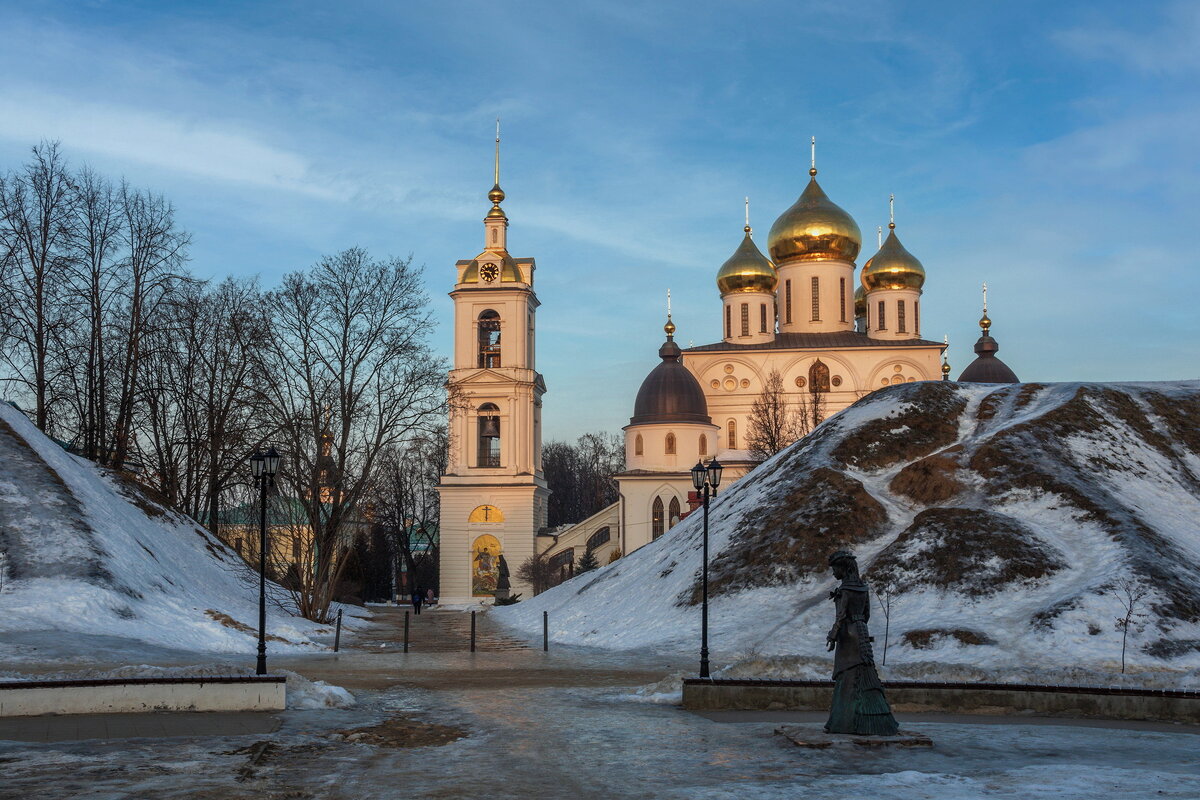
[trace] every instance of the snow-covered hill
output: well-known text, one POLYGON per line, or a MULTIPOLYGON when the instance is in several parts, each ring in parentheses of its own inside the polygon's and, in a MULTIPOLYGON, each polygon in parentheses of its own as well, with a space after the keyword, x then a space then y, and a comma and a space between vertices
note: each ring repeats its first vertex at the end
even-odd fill
MULTIPOLYGON (((1130 633, 1130 663, 1139 670, 1200 667, 1200 383, 973 385, 929 381, 892 387, 866 397, 723 492, 710 507, 711 643, 717 653, 822 657, 832 611, 826 595, 834 584, 824 564, 829 553, 845 545, 855 550, 868 581, 876 588, 893 587, 888 664, 921 661, 1020 669, 1040 665, 1108 670, 1120 661, 1121 635, 1114 624, 1123 611, 1116 585, 1123 580, 1145 587, 1144 618, 1130 633)), ((555 641, 618 648, 648 646, 693 650, 699 638, 699 579, 702 515, 698 510, 655 542, 608 566, 494 614, 505 623, 535 633, 547 609, 555 641)), ((886 623, 878 601, 871 622, 879 653, 886 623)))
MULTIPOLYGON (((130 484, 87 461, 68 454, 38 431, 21 412, 0 402, 0 660, 62 656, 63 652, 102 647, 113 652, 138 652, 138 644, 189 651, 254 653, 257 633, 257 578, 237 555, 193 521, 157 506, 130 484)), ((268 611, 269 652, 315 649, 310 637, 322 627, 286 614, 273 604, 268 611)))

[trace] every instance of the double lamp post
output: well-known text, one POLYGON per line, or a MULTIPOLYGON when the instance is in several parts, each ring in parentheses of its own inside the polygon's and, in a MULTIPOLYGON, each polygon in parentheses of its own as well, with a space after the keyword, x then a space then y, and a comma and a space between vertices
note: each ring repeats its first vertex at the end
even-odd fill
POLYGON ((266 664, 265 627, 266 618, 265 595, 265 574, 267 551, 267 490, 274 485, 274 477, 279 470, 281 456, 272 446, 265 452, 257 451, 249 458, 255 485, 260 491, 260 528, 259 561, 260 592, 259 603, 259 633, 256 674, 266 675, 266 664))
POLYGON ((710 496, 714 498, 721 479, 723 467, 715 457, 705 466, 701 460, 691 470, 693 484, 698 494, 702 497, 704 513, 703 527, 702 578, 702 616, 700 666, 699 677, 704 678, 710 677, 708 654, 708 565, 709 561, 708 550, 708 517, 710 496))

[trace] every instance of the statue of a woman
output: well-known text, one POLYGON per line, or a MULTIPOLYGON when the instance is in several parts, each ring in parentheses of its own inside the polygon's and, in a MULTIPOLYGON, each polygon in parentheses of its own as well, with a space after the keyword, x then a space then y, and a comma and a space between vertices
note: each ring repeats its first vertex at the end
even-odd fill
POLYGON ((835 576, 842 584, 830 594, 836 605, 836 619, 827 637, 828 649, 835 652, 833 673, 834 689, 831 713, 825 728, 826 732, 865 735, 895 736, 899 729, 887 702, 875 666, 867 624, 870 614, 869 589, 860 577, 855 556, 847 551, 839 551, 830 556, 829 563, 835 576))

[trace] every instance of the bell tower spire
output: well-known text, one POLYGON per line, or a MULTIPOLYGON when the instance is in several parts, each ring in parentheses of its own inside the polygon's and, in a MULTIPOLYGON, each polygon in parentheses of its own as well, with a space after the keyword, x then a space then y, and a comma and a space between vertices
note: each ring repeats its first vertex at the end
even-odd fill
POLYGON ((492 205, 485 218, 485 248, 495 251, 507 252, 507 235, 508 219, 500 204, 506 196, 499 184, 500 170, 500 118, 497 116, 496 123, 494 173, 494 184, 487 196, 492 205))

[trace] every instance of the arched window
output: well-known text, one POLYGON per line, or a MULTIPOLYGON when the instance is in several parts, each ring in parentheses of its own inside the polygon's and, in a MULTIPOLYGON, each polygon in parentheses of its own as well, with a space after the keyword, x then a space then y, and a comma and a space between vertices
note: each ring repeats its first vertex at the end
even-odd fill
POLYGON ((830 391, 830 372, 828 367, 818 358, 809 369, 809 384, 810 392, 814 394, 822 393, 826 393, 830 391))
POLYGON ((841 313, 840 322, 847 322, 846 314, 847 304, 847 294, 846 279, 841 277, 839 287, 839 293, 841 313))
POLYGON ((732 338, 731 313, 732 306, 727 304, 725 307, 725 338, 732 338))
POLYGON ((665 454, 670 455, 676 454, 676 436, 672 433, 667 433, 665 441, 665 454))
POLYGON ((699 456, 707 456, 707 438, 705 434, 701 434, 699 438, 699 456))
POLYGON ((587 549, 595 549, 609 542, 611 538, 610 528, 606 526, 599 529, 588 538, 586 545, 587 549))
POLYGON ((478 367, 483 368, 496 368, 501 366, 501 358, 500 351, 501 339, 500 316, 496 311, 488 309, 482 312, 478 319, 478 340, 479 352, 478 367))
POLYGON ((637 434, 635 440, 635 455, 639 456, 643 455, 644 451, 644 447, 643 438, 641 434, 637 434))
POLYGON ((487 403, 479 407, 477 420, 478 436, 477 467, 501 467, 501 435, 499 409, 495 404, 487 403))
POLYGON ((731 450, 737 449, 737 438, 736 421, 732 419, 727 421, 727 448, 731 450))
POLYGON ((678 498, 673 497, 669 503, 668 527, 672 527, 680 521, 680 504, 678 498))
POLYGON ((652 539, 658 539, 664 532, 664 506, 661 497, 656 496, 652 509, 652 539))
POLYGON ((765 303, 760 305, 760 333, 768 333, 767 320, 767 306, 765 303))
POLYGON ((815 276, 811 278, 811 321, 815 322, 820 320, 819 280, 819 278, 815 276))
POLYGON ((791 280, 787 279, 785 282, 785 321, 788 325, 792 323, 792 303, 791 280))
POLYGON ((901 333, 906 333, 906 305, 904 300, 897 300, 897 331, 901 333))
POLYGON ((886 330, 885 302, 881 299, 878 303, 878 310, 876 322, 876 330, 886 330))
POLYGON ((743 303, 740 305, 741 319, 741 336, 750 336, 749 303, 743 303))
POLYGON ((920 334, 920 311, 919 300, 914 300, 914 333, 918 335, 920 334))
POLYGON ((498 243, 498 235, 499 231, 498 228, 493 227, 492 232, 492 243, 494 244, 498 243))

